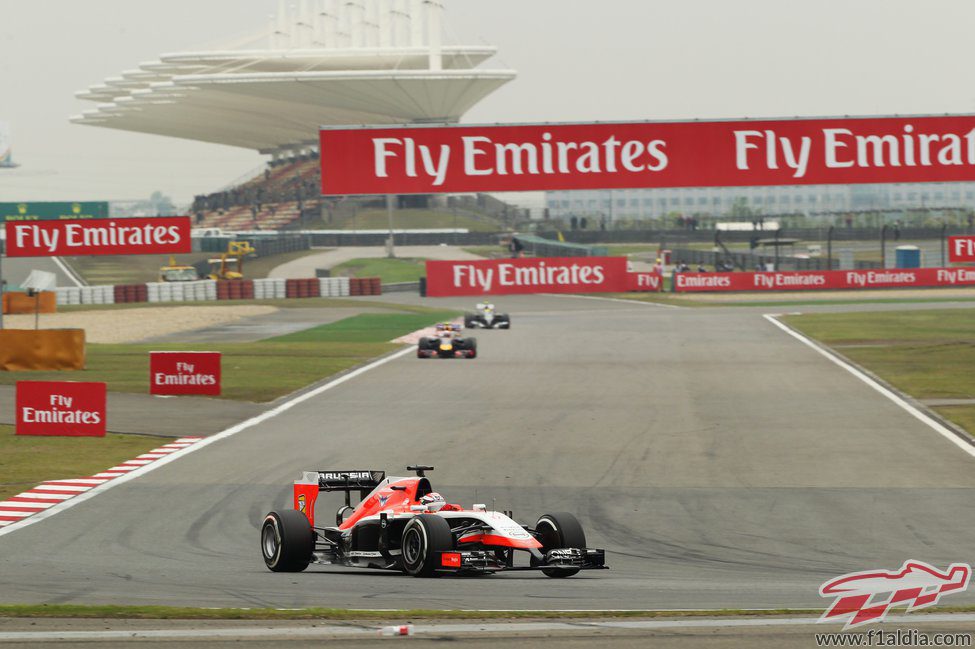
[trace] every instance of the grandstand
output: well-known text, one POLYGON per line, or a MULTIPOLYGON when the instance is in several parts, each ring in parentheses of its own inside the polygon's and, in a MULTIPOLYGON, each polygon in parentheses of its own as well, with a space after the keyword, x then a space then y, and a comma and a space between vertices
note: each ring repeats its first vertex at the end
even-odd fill
POLYGON ((200 226, 281 228, 300 222, 301 216, 318 208, 317 136, 321 125, 390 124, 457 122, 465 112, 516 75, 513 70, 478 67, 497 53, 493 46, 445 44, 441 0, 302 0, 296 8, 280 0, 277 14, 267 27, 238 47, 166 54, 81 91, 75 96, 98 105, 70 119, 77 124, 162 135, 252 149, 270 157, 269 166, 244 183, 197 199, 193 209, 200 226))

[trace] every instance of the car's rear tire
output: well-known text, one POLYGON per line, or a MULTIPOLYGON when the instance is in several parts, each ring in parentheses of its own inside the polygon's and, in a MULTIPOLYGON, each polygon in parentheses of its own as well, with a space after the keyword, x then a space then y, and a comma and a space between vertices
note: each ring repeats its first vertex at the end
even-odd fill
POLYGON ((413 518, 405 525, 401 539, 402 562, 404 572, 414 577, 435 577, 441 574, 435 571, 440 567, 440 553, 454 549, 453 537, 447 521, 437 515, 421 514, 413 518))
POLYGON ((477 358, 477 342, 476 338, 466 338, 465 341, 465 348, 470 351, 468 358, 477 358))
MULTIPOLYGON (((542 544, 541 552, 545 554, 550 550, 560 548, 574 548, 583 549, 587 547, 585 534, 581 525, 578 520, 573 514, 566 512, 556 512, 542 515, 538 520, 535 526, 537 540, 542 544)), ((542 569, 545 575, 555 578, 562 578, 572 576, 580 571, 575 568, 568 569, 556 568, 542 569)))
POLYGON ((265 563, 270 570, 276 572, 300 572, 307 568, 313 557, 315 542, 315 534, 306 516, 297 510, 287 510, 280 512, 272 511, 265 517, 261 531, 261 548, 265 563))

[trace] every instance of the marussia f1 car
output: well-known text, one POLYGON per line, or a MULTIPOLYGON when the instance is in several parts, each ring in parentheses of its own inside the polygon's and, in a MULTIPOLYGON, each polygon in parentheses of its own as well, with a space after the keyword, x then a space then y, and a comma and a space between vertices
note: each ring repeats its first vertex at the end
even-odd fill
POLYGON ((436 337, 421 337, 418 343, 417 352, 418 358, 429 358, 433 357, 446 358, 477 358, 477 338, 460 336, 461 325, 453 323, 441 323, 436 325, 436 337))
POLYGON ((307 471, 294 485, 294 509, 267 513, 261 528, 261 549, 266 566, 274 572, 299 572, 312 563, 401 571, 416 577, 434 577, 449 573, 480 574, 512 570, 538 570, 550 577, 568 577, 582 570, 605 568, 604 550, 586 548, 586 537, 577 519, 571 513, 552 513, 541 516, 532 528, 516 523, 509 512, 488 511, 482 503, 467 509, 448 503, 433 490, 425 473, 434 467, 418 465, 406 467, 417 477, 386 477, 385 471, 307 471), (337 491, 345 493, 345 503, 336 513, 335 526, 315 526, 315 506, 319 493, 337 491), (515 566, 515 551, 528 554, 528 565, 515 566), (352 492, 359 492, 360 501, 354 509, 350 503, 352 492))
POLYGON ((478 303, 475 308, 475 311, 466 313, 464 317, 464 328, 509 329, 511 324, 509 314, 505 313, 496 313, 494 304, 488 303, 478 303))

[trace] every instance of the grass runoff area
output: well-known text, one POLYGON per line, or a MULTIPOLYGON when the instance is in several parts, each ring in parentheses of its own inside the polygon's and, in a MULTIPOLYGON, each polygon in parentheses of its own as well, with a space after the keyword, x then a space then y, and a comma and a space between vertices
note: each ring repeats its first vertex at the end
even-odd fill
POLYGON ((426 275, 425 259, 415 258, 359 258, 344 262, 332 268, 330 273, 334 276, 369 277, 380 277, 384 283, 416 282, 421 277, 426 275))
POLYGON ((104 438, 90 437, 67 437, 21 436, 14 435, 14 426, 0 425, 0 500, 23 492, 46 480, 82 477, 92 475, 172 441, 168 438, 136 435, 107 434, 104 438))
MULTIPOLYGON (((828 313, 787 316, 782 319, 786 324, 827 345, 895 387, 917 399, 975 399, 975 374, 971 370, 975 360, 975 308, 855 313, 828 313)), ((934 406, 936 412, 970 432, 975 434, 975 405, 934 406)))
POLYGON ((222 353, 222 398, 258 402, 267 402, 396 349, 399 345, 389 342, 395 338, 432 324, 456 317, 460 313, 415 307, 408 312, 361 314, 292 334, 248 343, 88 344, 87 349, 87 369, 77 372, 0 372, 0 384, 12 385, 18 380, 77 380, 106 382, 111 392, 148 393, 149 351, 217 351, 222 353))

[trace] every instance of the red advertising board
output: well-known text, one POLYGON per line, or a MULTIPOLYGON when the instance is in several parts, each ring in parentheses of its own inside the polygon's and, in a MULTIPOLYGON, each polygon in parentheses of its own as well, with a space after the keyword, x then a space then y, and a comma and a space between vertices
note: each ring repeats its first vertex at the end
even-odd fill
POLYGON ((949 236, 949 261, 954 262, 971 262, 975 261, 975 236, 969 235, 963 236, 949 236))
POLYGON ((569 257, 565 258, 532 258, 466 261, 442 261, 430 260, 426 261, 427 283, 427 295, 431 297, 498 294, 623 292, 629 289, 626 257, 569 257))
POLYGON ((159 395, 221 395, 221 354, 217 352, 166 352, 152 351, 150 355, 150 394, 159 395))
POLYGON ((37 381, 18 381, 16 385, 16 435, 69 436, 104 436, 106 431, 106 384, 101 382, 37 381))
POLYGON ((920 269, 893 269, 830 271, 760 272, 712 273, 675 273, 674 278, 674 291, 681 292, 732 291, 773 291, 798 290, 928 287, 975 286, 975 269, 957 268, 924 268, 920 269))
POLYGON ((661 272, 652 271, 654 272, 633 272, 627 273, 627 290, 634 292, 657 292, 662 290, 663 281, 661 272))
POLYGON ((975 116, 971 115, 902 117, 719 121, 325 128, 320 131, 322 194, 331 195, 678 187, 975 181, 975 116))
POLYGON ((125 255, 187 253, 192 251, 190 217, 153 217, 149 218, 88 219, 49 221, 7 221, 5 225, 7 257, 38 257, 88 255, 125 255))

